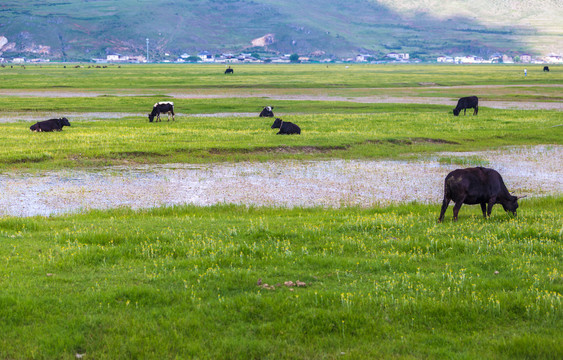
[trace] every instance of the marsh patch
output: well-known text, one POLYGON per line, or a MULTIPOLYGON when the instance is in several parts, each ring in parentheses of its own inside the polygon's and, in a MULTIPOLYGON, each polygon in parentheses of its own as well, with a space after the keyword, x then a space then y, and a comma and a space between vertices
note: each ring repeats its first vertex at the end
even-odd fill
POLYGON ((390 143, 396 145, 411 145, 419 143, 445 144, 459 145, 460 143, 443 139, 439 139, 419 137, 414 138, 400 139, 395 139, 373 140, 367 140, 363 143, 374 144, 379 144, 390 143))
POLYGON ((329 153, 335 150, 345 150, 349 148, 349 146, 328 146, 324 147, 310 146, 279 146, 277 147, 265 147, 250 149, 225 149, 215 148, 209 149, 209 153, 213 155, 219 155, 235 153, 254 154, 258 154, 262 153, 267 154, 277 153, 284 154, 308 154, 329 153))
POLYGON ((189 204, 200 206, 228 203, 252 206, 303 207, 320 207, 369 206, 408 202, 439 203, 443 195, 443 180, 451 170, 461 167, 457 164, 440 164, 439 158, 480 158, 501 173, 510 191, 519 195, 538 196, 563 194, 563 186, 560 181, 563 158, 563 145, 546 145, 528 147, 511 147, 496 151, 434 154, 435 158, 416 161, 377 161, 355 160, 303 161, 292 160, 228 163, 115 166, 89 170, 71 170, 49 171, 40 174, 16 173, 0 173, 0 215, 23 216, 46 215, 126 206, 134 209, 189 204), (280 189, 292 189, 281 193, 280 189))

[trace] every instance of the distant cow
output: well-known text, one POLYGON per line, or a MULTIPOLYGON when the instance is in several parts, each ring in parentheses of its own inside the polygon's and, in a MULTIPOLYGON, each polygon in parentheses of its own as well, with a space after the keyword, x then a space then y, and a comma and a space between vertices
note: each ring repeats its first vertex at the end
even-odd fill
POLYGON ((548 66, 544 66, 543 69, 544 72, 549 72, 550 71, 548 66))
POLYGON ((459 99, 456 107, 453 111, 454 116, 458 116, 461 110, 464 110, 464 116, 466 113, 466 109, 469 108, 474 108, 474 112, 473 116, 478 114, 478 97, 476 96, 471 96, 469 97, 463 97, 459 99))
POLYGON ((274 117, 273 108, 275 107, 271 106, 267 106, 263 108, 263 109, 259 115, 259 117, 274 117))
POLYGON ((30 127, 30 130, 36 132, 44 132, 61 131, 64 126, 71 126, 67 118, 63 117, 64 118, 52 119, 38 122, 30 127))
POLYGON ((168 122, 170 119, 170 115, 172 115, 172 119, 174 122, 174 106, 173 102, 161 102, 154 104, 152 112, 148 114, 149 122, 153 122, 155 115, 157 118, 157 122, 161 121, 160 116, 161 113, 167 113, 168 117, 168 122))
POLYGON ((517 201, 519 198, 510 194, 507 189, 500 174, 496 171, 492 169, 480 167, 459 169, 450 172, 445 178, 444 191, 444 196, 440 215, 438 221, 440 222, 444 219, 444 215, 450 201, 453 200, 455 204, 453 211, 453 220, 457 221, 459 210, 463 204, 480 204, 484 217, 490 216, 493 205, 498 203, 501 204, 506 212, 511 212, 516 216, 518 205, 517 201))
POLYGON ((295 134, 299 134, 301 133, 301 129, 296 125, 290 122, 286 122, 279 118, 276 118, 272 126, 271 127, 272 129, 277 128, 281 129, 280 130, 277 134, 282 134, 282 135, 286 134, 288 135, 295 134))
POLYGON ((229 67, 229 68, 226 69, 224 73, 225 74, 233 74, 234 72, 234 70, 233 69, 229 67))

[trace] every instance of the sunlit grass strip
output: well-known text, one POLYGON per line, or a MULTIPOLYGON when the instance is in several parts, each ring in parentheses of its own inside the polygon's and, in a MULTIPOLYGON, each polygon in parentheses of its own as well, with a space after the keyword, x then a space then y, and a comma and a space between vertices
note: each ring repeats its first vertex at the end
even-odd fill
MULTIPOLYGON (((335 113, 287 115, 283 118, 297 124, 303 129, 300 136, 276 136, 270 127, 273 120, 256 117, 201 117, 177 116, 176 122, 149 123, 145 117, 136 117, 98 121, 76 121, 59 133, 31 133, 28 128, 33 122, 3 123, 0 138, 4 145, 0 150, 0 168, 22 168, 37 169, 121 164, 129 162, 144 163, 196 163, 218 161, 257 161, 287 158, 305 159, 338 158, 397 158, 440 151, 457 151, 480 150, 512 145, 561 144, 563 129, 560 125, 560 113, 556 111, 518 111, 486 109, 477 116, 454 117, 447 111, 432 111, 414 106, 407 110, 398 108, 375 113, 343 114, 335 113), (282 153, 270 151, 279 148, 292 148, 296 151, 282 153)), ((450 162, 472 162, 450 159, 450 162)), ((483 164, 475 159, 476 166, 483 164)))

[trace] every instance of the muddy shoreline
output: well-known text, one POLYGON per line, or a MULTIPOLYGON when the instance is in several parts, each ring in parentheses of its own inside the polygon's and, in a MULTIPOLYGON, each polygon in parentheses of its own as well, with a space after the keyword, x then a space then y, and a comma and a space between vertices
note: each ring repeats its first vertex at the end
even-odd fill
POLYGON ((486 167, 494 168, 501 173, 510 191, 516 195, 541 196, 563 194, 563 145, 545 145, 529 147, 513 147, 498 151, 437 154, 434 159, 423 161, 373 161, 355 160, 299 161, 289 160, 260 163, 228 163, 197 165, 179 164, 105 167, 100 169, 47 171, 40 174, 18 173, 0 173, 0 216, 14 216, 23 217, 39 215, 46 216, 65 213, 74 213, 95 209, 107 209, 125 206, 135 209, 188 204, 203 206, 226 203, 259 206, 294 207, 320 207, 335 208, 347 206, 370 206, 414 202, 439 204, 443 195, 443 179, 450 170, 466 166, 439 163, 437 159, 443 156, 469 158, 476 156, 489 162, 486 167))

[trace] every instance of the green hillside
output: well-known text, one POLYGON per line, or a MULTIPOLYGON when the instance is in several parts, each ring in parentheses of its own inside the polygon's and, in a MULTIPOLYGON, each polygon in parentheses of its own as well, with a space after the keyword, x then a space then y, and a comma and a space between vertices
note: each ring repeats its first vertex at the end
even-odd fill
POLYGON ((177 55, 205 50, 214 53, 245 51, 343 57, 367 52, 377 56, 393 51, 407 52, 422 58, 443 54, 459 54, 488 55, 495 52, 511 53, 524 52, 540 55, 563 50, 563 28, 559 25, 563 20, 563 6, 559 1, 516 0, 476 0, 468 4, 459 0, 444 3, 436 0, 400 2, 385 0, 352 0, 344 2, 337 0, 191 0, 187 1, 117 0, 86 1, 80 0, 38 1, 24 1, 4 0, 0 6, 0 51, 4 57, 25 56, 69 60, 87 60, 114 52, 130 55, 140 55, 146 52, 146 38, 150 39, 150 59, 159 59, 166 53, 177 55), (264 47, 252 47, 251 41, 267 34, 274 34, 274 42, 264 47))

